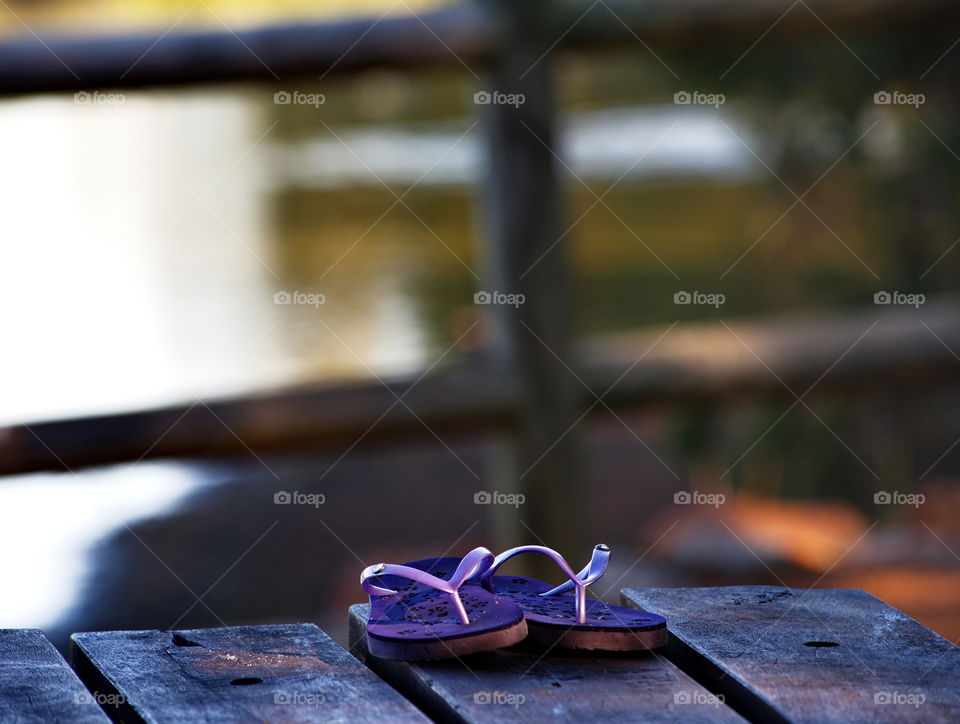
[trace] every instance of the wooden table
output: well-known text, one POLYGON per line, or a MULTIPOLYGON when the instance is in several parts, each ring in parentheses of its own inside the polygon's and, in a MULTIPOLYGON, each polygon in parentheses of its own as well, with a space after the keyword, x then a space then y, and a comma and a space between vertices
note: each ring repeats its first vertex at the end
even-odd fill
POLYGON ((655 654, 596 656, 516 649, 474 655, 458 660, 411 664, 369 658, 364 645, 365 604, 350 607, 352 656, 311 623, 195 630, 75 633, 71 669, 38 630, 0 630, 0 722, 21 724, 147 722, 152 724, 218 722, 517 722, 566 721, 709 722, 960 722, 960 649, 893 608, 861 591, 764 587, 628 589, 621 592, 624 603, 666 615, 672 635, 668 647, 655 654))

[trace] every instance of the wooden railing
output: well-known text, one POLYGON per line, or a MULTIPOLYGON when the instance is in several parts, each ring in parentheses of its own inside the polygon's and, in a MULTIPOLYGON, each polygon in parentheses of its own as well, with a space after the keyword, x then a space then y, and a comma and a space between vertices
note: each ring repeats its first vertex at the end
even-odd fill
MULTIPOLYGON (((508 48, 503 30, 509 25, 511 3, 498 0, 465 3, 423 13, 327 22, 305 22, 234 31, 176 30, 161 36, 160 32, 122 35, 44 36, 42 42, 31 35, 0 41, 0 95, 117 87, 164 86, 245 80, 268 82, 333 73, 348 74, 374 67, 410 68, 471 65, 487 67, 508 48)), ((530 35, 538 56, 556 43, 555 50, 591 50, 638 45, 637 36, 649 44, 674 48, 735 45, 753 41, 774 23, 790 37, 824 33, 824 22, 835 32, 936 27, 960 18, 960 6, 947 0, 806 0, 809 11, 790 0, 750 0, 730 4, 713 0, 607 0, 585 13, 592 3, 579 0, 525 2, 531 9, 535 32, 530 35)))
MULTIPOLYGON (((94 465, 150 458, 246 454, 246 445, 261 454, 304 449, 334 449, 347 446, 361 435, 372 443, 424 436, 424 423, 444 436, 515 433, 519 424, 520 390, 514 379, 481 358, 472 357, 441 368, 421 379, 415 375, 333 385, 323 384, 154 409, 0 428, 0 475, 94 465)), ((949 298, 927 303, 923 311, 924 329, 913 310, 886 309, 875 313, 860 313, 742 323, 699 323, 680 326, 662 338, 639 362, 636 358, 662 336, 664 328, 593 338, 580 346, 572 369, 592 392, 616 408, 693 403, 714 404, 736 396, 790 397, 785 385, 800 393, 823 375, 816 388, 822 393, 850 392, 897 380, 923 380, 927 385, 956 376, 960 363, 949 350, 960 350, 960 300, 949 298)), ((583 397, 589 405, 593 396, 584 387, 583 397)))
MULTIPOLYGON (((794 35, 853 29, 886 30, 939 27, 960 17, 960 4, 946 0, 810 0, 790 13, 791 0, 755 0, 739 3, 688 0, 608 1, 592 6, 583 2, 491 0, 414 15, 273 27, 239 32, 176 31, 166 35, 29 38, 0 41, 0 95, 117 87, 147 87, 235 81, 273 82, 330 73, 348 74, 379 66, 410 69, 467 64, 484 73, 483 85, 527 98, 523 106, 481 105, 492 168, 481 189, 487 227, 477 254, 488 263, 481 287, 523 293, 528 301, 517 309, 497 308, 493 315, 494 342, 489 353, 455 368, 439 370, 411 388, 404 401, 430 427, 439 431, 508 433, 514 439, 513 461, 522 470, 528 523, 544 539, 574 541, 564 511, 546 501, 563 500, 563 509, 577 510, 582 495, 575 435, 566 433, 589 395, 560 360, 585 359, 578 372, 596 392, 605 391, 634 361, 644 339, 603 343, 598 354, 575 353, 569 327, 567 275, 561 239, 563 203, 556 167, 555 112, 552 90, 553 58, 559 50, 595 50, 644 41, 683 49, 753 40, 776 22, 794 35)), ((241 453, 345 445, 369 428, 411 383, 392 379, 386 387, 376 383, 299 389, 210 403, 11 427, 0 431, 0 474, 80 466, 144 457, 241 453)), ((610 404, 631 405, 758 390, 783 392, 782 385, 745 352, 703 355, 714 344, 736 350, 736 340, 720 327, 697 327, 665 340, 658 353, 632 367, 606 398, 610 404)), ((933 336, 896 323, 895 328, 864 342, 823 384, 919 370, 938 373, 957 363, 933 336)), ((844 320, 804 325, 755 325, 747 334, 784 362, 778 373, 791 383, 816 378, 843 352, 852 332, 844 320), (797 343, 812 336, 819 345, 797 343)), ((371 439, 428 434, 404 405, 395 405, 370 433, 371 439)), ((960 319, 953 304, 945 303, 926 317, 944 339, 960 349, 960 319)))

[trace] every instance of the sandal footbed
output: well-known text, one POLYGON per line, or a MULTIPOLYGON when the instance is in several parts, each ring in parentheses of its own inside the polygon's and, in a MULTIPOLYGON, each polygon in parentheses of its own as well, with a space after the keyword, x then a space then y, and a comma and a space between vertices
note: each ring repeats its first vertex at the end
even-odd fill
MULTIPOLYGON (((377 584, 398 592, 387 596, 371 596, 370 617, 367 626, 368 645, 371 653, 382 658, 413 660, 450 657, 512 645, 526 637, 527 629, 524 613, 515 603, 467 582, 458 592, 471 622, 464 624, 460 621, 449 594, 398 576, 384 575, 377 584)), ((403 565, 426 571, 441 578, 449 578, 460 562, 459 557, 414 561, 403 565)))
POLYGON ((495 593, 516 603, 523 609, 528 625, 528 644, 566 648, 617 651, 645 650, 665 645, 667 641, 666 619, 656 614, 587 598, 586 623, 576 623, 574 592, 570 592, 544 597, 538 595, 554 587, 539 580, 516 576, 493 576, 493 588, 495 593))

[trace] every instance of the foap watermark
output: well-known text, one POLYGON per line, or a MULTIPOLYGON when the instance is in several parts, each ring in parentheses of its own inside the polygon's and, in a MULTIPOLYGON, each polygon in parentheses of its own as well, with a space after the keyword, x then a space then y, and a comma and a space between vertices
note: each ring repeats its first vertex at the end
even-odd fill
POLYGON ((525 495, 518 493, 505 493, 497 491, 479 491, 474 494, 474 504, 481 505, 509 505, 518 508, 525 503, 525 495))
POLYGON ((525 98, 524 94, 518 93, 505 93, 497 91, 490 91, 482 90, 474 93, 474 104, 479 105, 509 105, 516 108, 525 103, 525 98))
POLYGON ((925 95, 921 93, 906 93, 899 91, 879 91, 874 94, 874 103, 877 105, 908 105, 917 108, 925 103, 925 95))
POLYGON ((682 90, 675 93, 673 97, 674 104, 679 105, 709 105, 717 108, 725 103, 725 95, 721 93, 706 93, 699 91, 690 91, 682 90))
POLYGON ((710 505, 716 508, 725 503, 725 495, 721 493, 704 493, 700 491, 677 491, 674 496, 674 504, 683 505, 710 505))
POLYGON ((325 294, 296 291, 291 292, 287 291, 277 291, 273 296, 273 302, 277 305, 300 305, 313 306, 317 308, 326 302, 325 294))
POLYGON ((911 506, 917 508, 925 503, 925 495, 921 493, 903 493, 899 491, 879 491, 874 494, 874 505, 902 505, 911 506))
POLYGON ((896 691, 878 691, 874 693, 874 705, 890 705, 911 706, 918 708, 927 701, 924 693, 908 693, 896 691))
POLYGON ((127 97, 122 93, 105 93, 98 91, 79 91, 74 94, 74 103, 78 105, 111 105, 118 106, 125 103, 127 97))
POLYGON ((310 505, 316 508, 324 504, 326 499, 324 494, 320 493, 304 493, 297 491, 290 492, 286 491, 279 491, 274 494, 273 499, 275 505, 310 505))
POLYGON ((913 306, 917 308, 925 303, 926 299, 925 295, 921 293, 906 293, 898 291, 889 292, 887 291, 879 291, 874 294, 874 304, 879 305, 896 305, 913 306))
POLYGON ((275 691, 273 695, 274 704, 281 705, 314 706, 318 707, 326 703, 326 698, 324 694, 320 693, 308 693, 296 691, 275 691))
POLYGON ((697 291, 679 291, 674 294, 673 300, 675 305, 706 305, 718 308, 725 303, 725 295, 721 293, 709 293, 697 291))
POLYGON ((516 308, 525 303, 525 295, 518 293, 507 293, 496 291, 491 292, 487 291, 479 291, 474 294, 474 304, 481 305, 505 305, 512 306, 516 308))
POLYGON ((702 705, 718 707, 724 704, 725 700, 725 696, 721 694, 714 694, 707 692, 695 690, 683 690, 674 693, 673 701, 675 705, 702 705))
POLYGON ((88 704, 95 704, 104 707, 110 706, 116 708, 124 705, 127 701, 125 695, 118 693, 107 694, 98 692, 81 691, 74 694, 74 703, 83 705, 88 704))
POLYGON ((279 91, 274 94, 274 103, 278 105, 305 105, 317 108, 325 103, 325 95, 321 93, 306 93, 298 91, 284 91, 279 91))
POLYGON ((502 705, 518 707, 526 702, 526 696, 522 694, 516 694, 504 691, 478 691, 474 693, 473 698, 475 704, 492 705, 502 705))

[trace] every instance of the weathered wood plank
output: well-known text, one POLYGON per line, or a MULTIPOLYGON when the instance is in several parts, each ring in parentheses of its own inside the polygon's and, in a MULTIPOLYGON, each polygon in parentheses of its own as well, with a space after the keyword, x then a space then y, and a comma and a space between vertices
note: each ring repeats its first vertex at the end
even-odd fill
POLYGON ((501 722, 588 721, 619 722, 724 722, 743 721, 736 713, 662 657, 651 653, 606 656, 560 655, 556 651, 542 658, 540 652, 495 651, 452 660, 416 663, 392 662, 369 656, 366 649, 365 625, 370 607, 365 604, 350 607, 350 650, 387 681, 439 722, 481 722, 488 724, 501 722))
POLYGON ((126 723, 193 724, 200 722, 329 722, 426 722, 425 717, 313 624, 286 624, 161 632, 147 631, 80 633, 72 636, 76 670, 91 689, 101 694, 122 696, 125 702, 119 707, 117 719, 126 723))
POLYGON ((41 631, 33 629, 0 629, 0 722, 7 724, 105 724, 109 721, 96 701, 41 631))
POLYGON ((766 721, 824 723, 833 722, 960 722, 960 649, 902 613, 863 591, 744 586, 740 587, 668 589, 626 589, 622 593, 625 603, 668 616, 672 638, 665 654, 679 666, 718 693, 748 718, 766 721))

